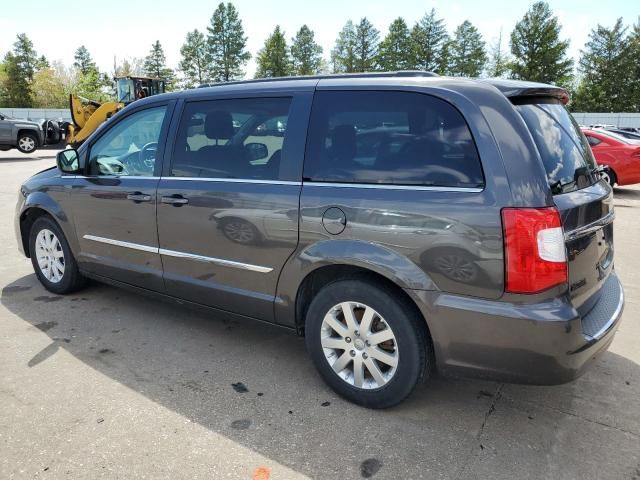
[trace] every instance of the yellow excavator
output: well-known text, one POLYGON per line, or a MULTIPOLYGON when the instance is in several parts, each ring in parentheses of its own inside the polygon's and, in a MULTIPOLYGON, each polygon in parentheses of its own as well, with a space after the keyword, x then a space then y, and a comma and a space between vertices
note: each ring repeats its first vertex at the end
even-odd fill
POLYGON ((72 122, 69 126, 66 135, 66 143, 75 148, 79 146, 104 122, 117 112, 133 101, 150 96, 165 93, 166 80, 158 78, 125 76, 115 78, 117 97, 116 101, 99 102, 87 99, 74 94, 70 94, 70 106, 72 122))

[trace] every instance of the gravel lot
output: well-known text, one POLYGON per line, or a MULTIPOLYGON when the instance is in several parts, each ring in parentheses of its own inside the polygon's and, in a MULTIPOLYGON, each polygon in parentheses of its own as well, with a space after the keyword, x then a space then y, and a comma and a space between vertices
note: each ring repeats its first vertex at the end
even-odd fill
POLYGON ((0 478, 247 479, 436 479, 640 479, 640 248, 640 188, 616 188, 616 266, 628 296, 623 322, 611 348, 580 380, 558 387, 531 387, 461 379, 436 378, 399 407, 386 411, 370 411, 344 402, 324 385, 305 354, 303 341, 280 330, 248 322, 226 322, 205 313, 185 309, 97 283, 74 296, 55 296, 44 290, 36 280, 29 261, 18 254, 13 231, 13 215, 19 184, 25 177, 54 164, 55 150, 42 150, 29 157, 14 151, 0 152, 0 214, 3 226, 0 236, 0 478))

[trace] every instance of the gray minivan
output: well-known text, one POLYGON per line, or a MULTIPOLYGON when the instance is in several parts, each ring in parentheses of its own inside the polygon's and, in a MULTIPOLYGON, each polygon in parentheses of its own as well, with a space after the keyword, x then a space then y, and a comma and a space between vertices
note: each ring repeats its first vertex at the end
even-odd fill
POLYGON ((310 356, 325 381, 339 394, 366 407, 386 408, 400 402, 435 371, 538 384, 555 384, 573 380, 612 340, 623 310, 623 290, 614 270, 612 190, 601 176, 584 136, 565 107, 568 92, 555 86, 516 81, 455 79, 418 72, 309 77, 239 82, 151 97, 131 104, 103 125, 80 148, 61 151, 57 166, 28 178, 20 190, 15 223, 20 249, 31 258, 38 278, 47 289, 60 295, 77 290, 89 278, 213 309, 220 315, 251 318, 276 324, 304 336, 310 356))

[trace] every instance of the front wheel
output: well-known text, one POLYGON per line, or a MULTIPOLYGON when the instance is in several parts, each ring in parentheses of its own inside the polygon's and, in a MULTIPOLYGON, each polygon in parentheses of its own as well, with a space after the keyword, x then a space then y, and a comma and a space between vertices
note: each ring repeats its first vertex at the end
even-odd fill
POLYGON ((601 176, 602 180, 603 179, 613 188, 617 182, 617 178, 614 171, 609 168, 602 171, 601 176))
POLYGON ((46 289, 57 294, 64 294, 71 293, 83 287, 85 283, 85 279, 80 273, 67 241, 59 226, 49 216, 42 216, 35 221, 31 229, 29 241, 31 261, 35 272, 39 280, 46 289))
POLYGON ((33 153, 37 148, 37 139, 34 134, 26 133, 24 134, 20 134, 17 140, 17 148, 20 152, 28 154, 29 153, 33 153))
POLYGON ((324 379, 338 394, 355 403, 370 408, 386 408, 396 405, 409 396, 429 370, 430 347, 424 321, 414 307, 405 299, 391 292, 381 283, 367 279, 350 279, 336 281, 323 288, 312 301, 305 322, 306 345, 316 367, 324 379))

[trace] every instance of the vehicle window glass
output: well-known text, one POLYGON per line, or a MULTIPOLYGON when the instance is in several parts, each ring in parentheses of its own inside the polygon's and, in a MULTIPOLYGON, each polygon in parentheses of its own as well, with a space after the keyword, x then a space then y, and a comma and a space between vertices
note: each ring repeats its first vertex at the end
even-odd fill
POLYGON ((91 148, 89 162, 89 174, 93 176, 115 175, 120 176, 153 176, 155 168, 157 147, 166 110, 166 106, 162 106, 139 111, 118 122, 101 136, 91 148))
POLYGON ((600 140, 595 137, 594 137, 587 135, 586 135, 589 145, 594 146, 598 145, 598 144, 602 143, 600 140))
POLYGON ((275 180, 279 178, 291 98, 254 98, 250 99, 228 99, 186 103, 179 127, 173 154, 172 175, 186 177, 254 179, 275 180))
POLYGON ((462 115, 449 103, 428 95, 410 92, 323 91, 315 94, 303 177, 311 181, 459 187, 480 187, 485 184, 478 153, 470 131, 462 115))
POLYGON ((598 180, 592 172, 596 165, 593 155, 586 139, 579 127, 569 112, 561 103, 520 104, 515 107, 526 123, 541 156, 548 180, 554 194, 572 191, 591 185, 598 180))

